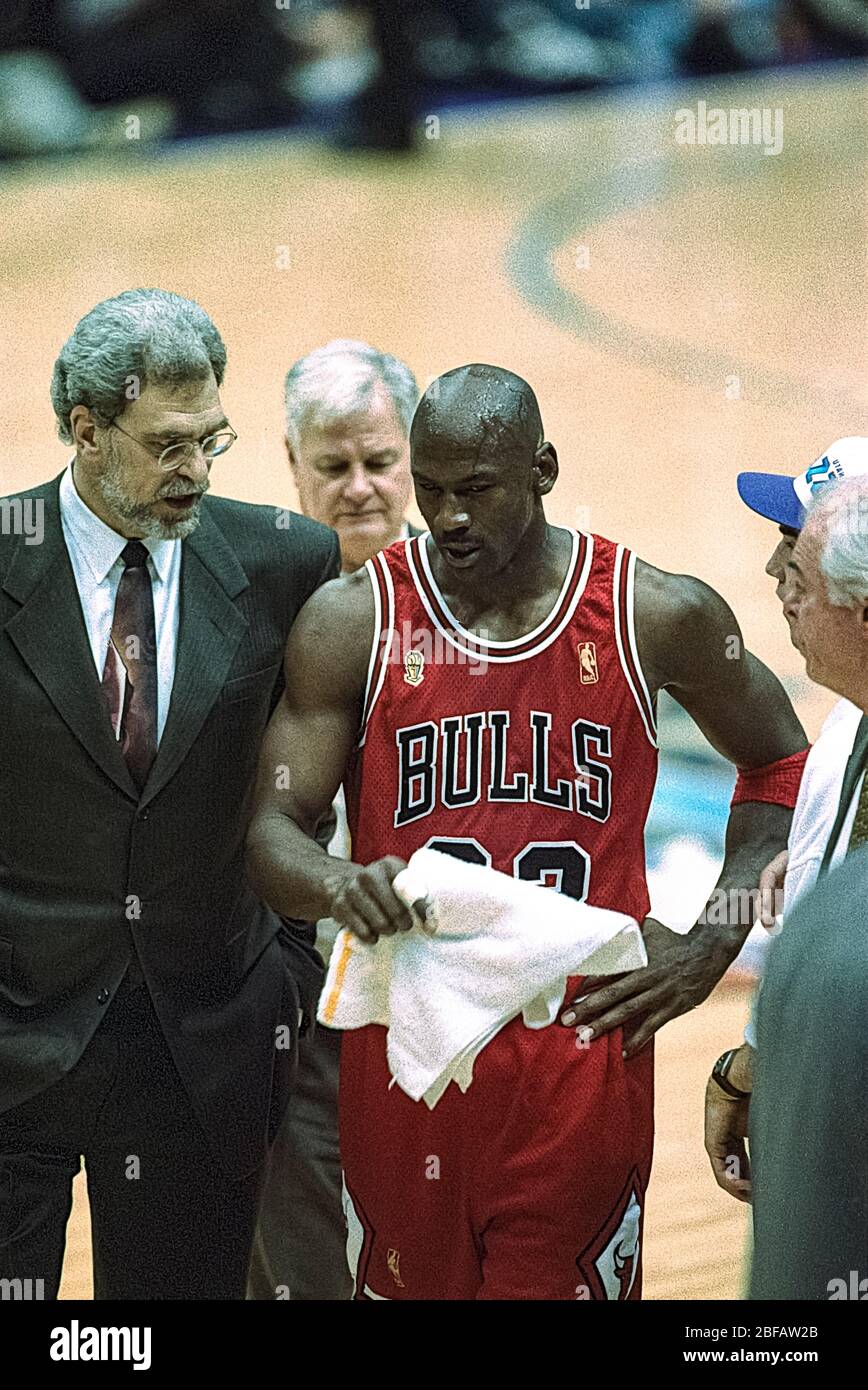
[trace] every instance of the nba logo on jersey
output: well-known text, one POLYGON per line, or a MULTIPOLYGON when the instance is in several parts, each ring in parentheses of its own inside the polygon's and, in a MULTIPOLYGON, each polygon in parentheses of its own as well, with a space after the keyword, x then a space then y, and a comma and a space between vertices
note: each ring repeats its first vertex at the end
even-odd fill
POLYGON ((418 651, 411 651, 406 654, 404 662, 404 681, 411 686, 418 686, 424 678, 424 655, 418 651))
POLYGON ((595 644, 592 640, 579 643, 577 651, 579 659, 581 683, 585 684, 598 683, 599 677, 595 644))

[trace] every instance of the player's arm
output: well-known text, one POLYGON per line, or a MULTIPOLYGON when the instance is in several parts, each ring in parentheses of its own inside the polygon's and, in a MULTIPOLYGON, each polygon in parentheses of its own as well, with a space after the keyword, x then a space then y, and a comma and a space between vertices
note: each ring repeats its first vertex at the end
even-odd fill
POLYGON ((361 573, 327 583, 315 592, 301 610, 288 639, 284 661, 285 689, 267 728, 260 754, 252 816, 247 834, 246 871, 253 888, 279 915, 310 920, 330 916, 368 941, 412 925, 408 912, 390 885, 405 863, 394 856, 364 868, 329 855, 315 837, 318 822, 329 812, 357 738, 374 629, 374 606, 368 577, 361 573))
POLYGON ((636 624, 640 658, 652 692, 664 688, 685 708, 717 751, 741 768, 761 766, 808 747, 806 735, 779 680, 759 659, 746 649, 738 622, 727 602, 706 583, 690 576, 669 574, 638 561, 636 588, 636 624))
MULTIPOLYGON (((778 678, 745 647, 738 623, 727 602, 705 583, 690 577, 665 574, 645 565, 641 590, 637 581, 637 634, 644 668, 655 689, 665 688, 682 705, 714 748, 741 771, 764 767, 808 749, 806 735, 778 678)), ((739 921, 738 911, 754 893, 768 862, 785 850, 793 808, 769 801, 742 800, 731 808, 726 831, 725 858, 715 890, 699 921, 712 923, 731 960, 737 954, 754 921, 739 921)))
MULTIPOLYGON (((692 577, 667 574, 641 563, 637 567, 635 616, 640 658, 651 690, 667 689, 688 712, 716 750, 743 770, 764 767, 806 749, 808 740, 778 679, 744 647, 737 621, 727 603, 707 585, 692 577)), ((586 982, 593 993, 562 1017, 573 1026, 591 1026, 595 1036, 624 1024, 627 1055, 632 1055, 666 1022, 703 1002, 737 954, 752 924, 739 909, 752 898, 764 866, 785 847, 793 811, 784 805, 746 801, 732 807, 727 827, 725 859, 715 890, 692 931, 683 936, 648 918, 644 928, 649 966, 597 990, 597 980, 586 982)))

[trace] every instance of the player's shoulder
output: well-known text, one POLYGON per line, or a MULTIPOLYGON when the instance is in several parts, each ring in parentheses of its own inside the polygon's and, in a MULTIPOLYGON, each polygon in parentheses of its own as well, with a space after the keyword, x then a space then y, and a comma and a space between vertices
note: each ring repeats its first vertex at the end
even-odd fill
POLYGON ((345 694, 354 698, 363 690, 375 637, 375 608, 371 585, 367 572, 363 569, 354 573, 329 580, 318 587, 306 601, 291 630, 286 649, 285 672, 288 688, 311 679, 319 688, 338 698, 345 694))
POLYGON ((684 630, 729 611, 725 601, 709 584, 693 575, 663 570, 637 557, 635 575, 635 598, 637 622, 643 618, 664 626, 684 630))
POLYGON ((637 624, 650 624, 664 629, 672 625, 683 630, 721 606, 725 610, 726 604, 711 586, 689 574, 666 571, 646 561, 623 543, 597 533, 584 532, 585 537, 593 544, 594 559, 600 564, 601 573, 610 573, 613 565, 617 568, 621 562, 634 561, 634 607, 637 624))
POLYGON ((373 634, 375 607, 371 583, 367 571, 363 568, 353 573, 339 576, 320 585, 307 600, 298 619, 300 638, 305 641, 328 641, 356 650, 361 643, 369 649, 373 634))
POLYGON ((710 585, 692 575, 666 571, 637 558, 634 599, 634 621, 639 652, 646 679, 653 690, 669 684, 677 672, 692 674, 703 667, 710 649, 720 650, 723 637, 738 635, 738 625, 727 603, 710 585))

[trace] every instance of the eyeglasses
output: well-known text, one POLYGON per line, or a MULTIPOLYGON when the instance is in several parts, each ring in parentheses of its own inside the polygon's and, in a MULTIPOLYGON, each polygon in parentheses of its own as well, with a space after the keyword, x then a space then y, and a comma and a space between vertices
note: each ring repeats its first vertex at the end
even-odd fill
POLYGON ((159 469, 167 472, 176 470, 188 462, 198 444, 206 458, 212 459, 226 452, 237 439, 236 433, 231 429, 220 431, 200 441, 185 441, 170 445, 157 454, 140 440, 130 434, 115 422, 111 421, 111 425, 146 451, 151 457, 156 459, 159 469))

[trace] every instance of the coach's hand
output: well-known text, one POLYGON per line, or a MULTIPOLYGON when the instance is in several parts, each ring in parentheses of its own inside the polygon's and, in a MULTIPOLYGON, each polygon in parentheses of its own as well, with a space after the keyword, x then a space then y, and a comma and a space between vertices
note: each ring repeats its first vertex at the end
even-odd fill
POLYGON ((340 927, 349 929, 363 941, 372 945, 381 936, 391 935, 411 929, 413 920, 408 909, 391 886, 398 874, 407 867, 406 862, 395 856, 388 856, 364 867, 336 861, 337 880, 332 895, 331 915, 340 927))
POLYGON ((619 977, 613 982, 611 977, 589 977, 584 980, 581 1000, 575 1000, 561 1016, 561 1024, 575 1028, 585 1041, 597 1037, 619 1026, 624 1026, 624 1057, 631 1057, 647 1044, 661 1026, 703 1002, 723 975, 733 956, 732 950, 727 950, 713 928, 697 925, 687 934, 676 933, 649 916, 643 923, 643 935, 648 957, 648 966, 619 977))
POLYGON ((777 925, 777 919, 788 863, 788 852, 785 848, 763 868, 759 883, 760 901, 760 921, 765 928, 772 929, 777 925))
MULTIPOLYGON (((727 1193, 742 1202, 750 1202, 752 1194, 751 1170, 745 1141, 748 1131, 750 1099, 738 1100, 725 1094, 713 1077, 709 1077, 706 1088, 704 1146, 709 1157, 716 1182, 727 1193)), ((744 1087, 740 1079, 732 1083, 744 1087)), ((732 1078, 734 1066, 729 1071, 732 1078)))

